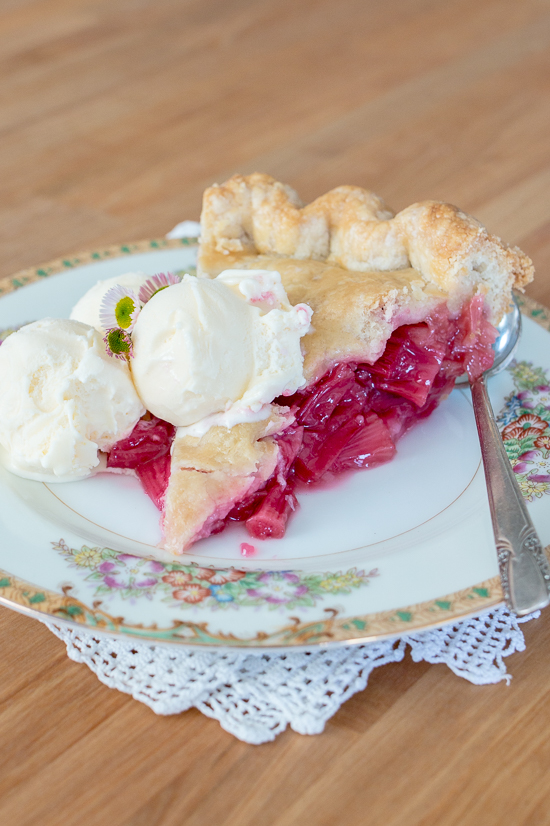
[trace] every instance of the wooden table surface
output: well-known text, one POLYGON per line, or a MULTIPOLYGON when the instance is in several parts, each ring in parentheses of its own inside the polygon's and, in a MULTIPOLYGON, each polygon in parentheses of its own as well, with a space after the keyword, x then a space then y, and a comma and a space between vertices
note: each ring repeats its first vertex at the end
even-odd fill
MULTIPOLYGON (((203 187, 237 172, 266 171, 296 187, 306 202, 338 184, 351 183, 374 189, 396 210, 428 197, 456 203, 532 256, 539 273, 528 294, 550 305, 550 0, 119 0, 2 0, 0 7, 0 275, 95 245, 161 235, 183 218, 198 218, 203 187)), ((285 732, 273 743, 256 747, 241 743, 196 711, 161 719, 141 704, 102 685, 86 667, 68 660, 63 644, 37 622, 1 608, 0 617, 0 823, 9 826, 96 826, 333 826, 454 826, 550 824, 550 611, 525 627, 527 650, 506 660, 513 682, 477 688, 442 667, 406 661, 374 671, 366 690, 348 701, 316 738, 285 732)))

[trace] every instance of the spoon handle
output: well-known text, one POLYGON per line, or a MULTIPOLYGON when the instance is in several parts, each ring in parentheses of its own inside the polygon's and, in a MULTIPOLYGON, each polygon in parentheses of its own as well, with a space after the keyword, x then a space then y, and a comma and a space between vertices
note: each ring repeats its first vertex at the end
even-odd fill
POLYGON ((550 603, 550 567, 539 538, 531 520, 502 441, 487 392, 485 380, 483 376, 471 382, 472 400, 480 442, 503 592, 508 608, 521 617, 550 603))

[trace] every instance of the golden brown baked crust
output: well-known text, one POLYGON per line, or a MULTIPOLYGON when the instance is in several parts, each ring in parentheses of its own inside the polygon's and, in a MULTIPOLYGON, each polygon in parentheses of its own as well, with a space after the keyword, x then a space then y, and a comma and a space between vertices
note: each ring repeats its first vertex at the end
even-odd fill
POLYGON ((221 186, 216 185, 205 190, 201 220, 202 230, 199 266, 202 272, 211 276, 226 268, 238 267, 249 256, 264 255, 323 261, 351 271, 391 271, 411 267, 418 270, 424 278, 450 293, 465 281, 485 287, 491 307, 497 311, 500 302, 496 293, 508 292, 513 287, 520 290, 533 279, 533 264, 518 247, 510 247, 488 232, 478 221, 451 205, 433 201, 414 204, 395 216, 378 196, 359 187, 341 186, 303 207, 295 191, 267 175, 256 173, 248 176, 235 175, 221 186))
MULTIPOLYGON (((236 266, 243 257, 260 254, 292 257, 301 259, 328 260, 339 265, 339 250, 353 241, 346 238, 359 226, 364 227, 370 237, 370 245, 373 252, 379 235, 385 256, 385 223, 394 216, 378 196, 359 187, 343 186, 331 191, 307 206, 303 206, 296 192, 290 187, 277 181, 268 175, 256 173, 248 176, 235 175, 221 186, 215 185, 204 192, 201 220, 201 247, 199 264, 209 275, 218 264, 222 269, 236 266)), ((398 263, 383 268, 394 269, 407 266, 406 258, 397 256, 398 263)), ((369 266, 358 269, 382 268, 369 266)))

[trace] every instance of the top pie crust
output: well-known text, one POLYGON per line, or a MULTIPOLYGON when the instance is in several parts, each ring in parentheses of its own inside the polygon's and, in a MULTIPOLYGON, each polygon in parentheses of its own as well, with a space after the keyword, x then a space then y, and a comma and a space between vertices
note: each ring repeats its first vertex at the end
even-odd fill
POLYGON ((419 322, 437 305, 445 301, 451 313, 458 313, 463 303, 479 291, 485 294, 489 319, 496 324, 509 307, 512 287, 521 290, 533 279, 533 263, 519 248, 506 246, 498 237, 490 235, 478 221, 449 204, 431 201, 415 204, 395 215, 377 195, 359 187, 341 186, 303 207, 295 190, 264 174, 257 173, 247 176, 235 175, 223 185, 214 185, 204 192, 198 274, 213 278, 226 268, 255 268, 279 270, 291 303, 308 302, 314 311, 312 331, 303 338, 304 372, 309 382, 317 380, 333 362, 358 359, 373 363, 380 355, 393 330, 402 324, 419 322))

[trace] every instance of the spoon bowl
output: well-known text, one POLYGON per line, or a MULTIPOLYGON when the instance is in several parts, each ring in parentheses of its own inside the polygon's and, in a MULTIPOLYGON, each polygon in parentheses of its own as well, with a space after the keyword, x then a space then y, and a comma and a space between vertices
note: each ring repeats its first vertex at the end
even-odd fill
MULTIPOLYGON (((513 358, 518 345, 521 334, 522 326, 521 313, 515 297, 513 297, 513 303, 508 313, 504 315, 496 328, 499 334, 493 346, 495 352, 495 356, 493 364, 484 374, 485 378, 492 376, 504 370, 509 364, 513 358)), ((469 384, 470 380, 467 373, 457 379, 455 383, 458 386, 464 386, 469 384)))

